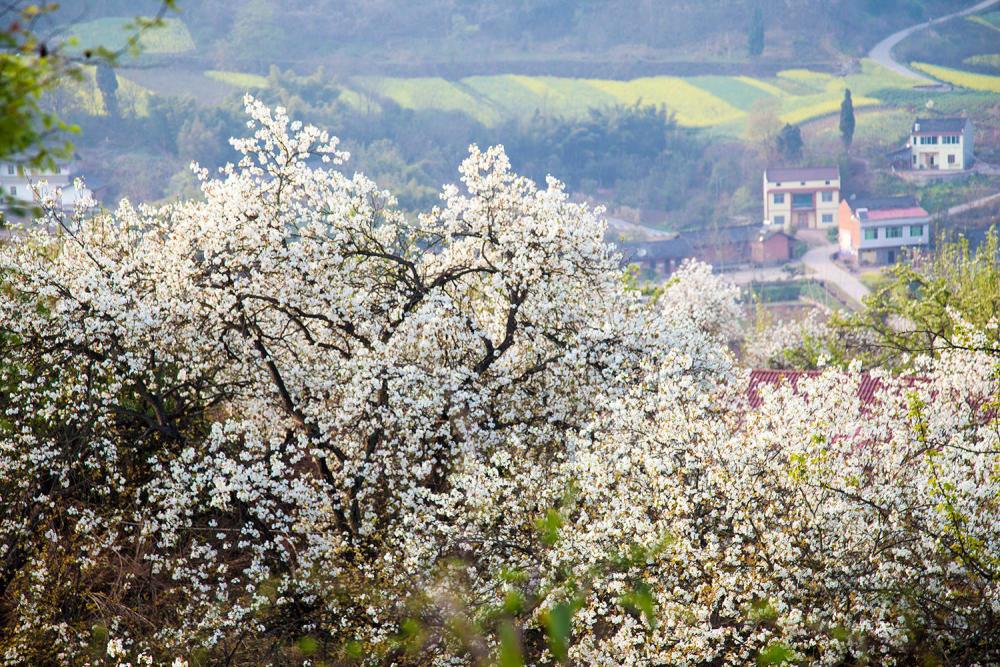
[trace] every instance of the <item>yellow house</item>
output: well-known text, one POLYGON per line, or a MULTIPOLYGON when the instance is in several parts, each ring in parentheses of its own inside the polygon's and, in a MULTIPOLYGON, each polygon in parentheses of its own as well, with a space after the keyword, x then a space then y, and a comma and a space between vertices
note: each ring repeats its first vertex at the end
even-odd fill
POLYGON ((766 223, 785 227, 833 229, 838 223, 838 208, 840 201, 840 176, 838 166, 830 167, 778 168, 769 167, 765 170, 763 179, 764 219, 766 223))

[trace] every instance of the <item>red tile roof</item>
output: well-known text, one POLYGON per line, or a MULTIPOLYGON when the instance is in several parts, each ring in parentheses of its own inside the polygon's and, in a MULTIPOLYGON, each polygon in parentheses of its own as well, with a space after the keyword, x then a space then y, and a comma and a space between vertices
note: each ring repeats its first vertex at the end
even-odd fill
POLYGON ((912 218, 929 217, 929 213, 924 208, 917 206, 912 207, 870 210, 867 213, 867 220, 886 220, 912 218))
MULTIPOLYGON (((747 393, 750 405, 755 408, 761 406, 762 400, 758 392, 758 387, 765 384, 776 387, 785 383, 789 384, 795 389, 799 380, 804 377, 816 377, 822 374, 819 371, 754 369, 751 373, 747 393)), ((879 379, 873 378, 868 373, 862 373, 858 389, 858 400, 860 405, 865 406, 872 403, 876 394, 884 385, 879 379)), ((910 385, 914 378, 908 378, 910 385)))

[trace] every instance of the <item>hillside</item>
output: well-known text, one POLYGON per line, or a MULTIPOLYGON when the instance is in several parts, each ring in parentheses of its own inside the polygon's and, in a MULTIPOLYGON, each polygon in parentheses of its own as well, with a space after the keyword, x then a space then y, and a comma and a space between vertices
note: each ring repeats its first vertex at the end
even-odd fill
MULTIPOLYGON (((320 64, 337 74, 437 75, 454 78, 476 74, 512 73, 611 78, 634 78, 664 71, 683 74, 773 73, 791 63, 837 66, 845 59, 862 56, 876 41, 893 30, 967 5, 961 0, 922 2, 915 0, 788 0, 779 3, 754 0, 668 0, 660 3, 647 0, 501 0, 484 4, 470 0, 430 0, 421 2, 340 0, 248 0, 237 7, 219 0, 180 3, 183 19, 191 33, 196 49, 185 57, 213 69, 232 68, 266 73, 271 64, 308 73, 320 64), (748 28, 754 6, 760 6, 764 27, 764 49, 759 59, 747 56, 748 28), (750 65, 752 72, 732 70, 750 65)), ((88 20, 117 15, 131 16, 140 11, 143 3, 127 0, 63 1, 62 16, 88 20)))
MULTIPOLYGON (((241 131, 242 95, 248 91, 342 137, 352 156, 351 164, 389 186, 409 211, 435 204, 438 183, 455 180, 454 167, 471 145, 505 144, 515 168, 537 180, 556 174, 576 196, 608 204, 616 215, 674 229, 692 229, 759 216, 759 172, 768 163, 841 164, 849 190, 862 193, 896 192, 910 186, 883 172, 885 153, 898 147, 914 114, 965 114, 975 119, 977 154, 989 163, 997 153, 1000 124, 995 97, 996 50, 988 35, 1000 35, 995 11, 942 23, 943 13, 970 3, 854 0, 834 4, 808 0, 761 3, 765 47, 758 58, 746 53, 752 2, 618 2, 612 0, 474 3, 465 0, 420 2, 247 1, 234 10, 215 0, 198 3, 183 2, 164 28, 144 37, 140 60, 124 59, 119 70, 121 119, 107 117, 92 79, 47 97, 44 104, 80 127, 81 170, 107 186, 101 193, 108 204, 125 195, 141 201, 192 193, 191 160, 213 169, 234 157, 226 138, 241 131), (925 27, 897 47, 904 62, 965 89, 932 93, 864 58, 868 48, 892 31, 919 21, 925 27), (835 124, 845 87, 851 89, 859 120, 851 156, 844 155, 835 124), (800 125, 805 145, 799 158, 777 152, 774 137, 785 124, 800 125)), ((68 20, 70 29, 54 32, 79 39, 78 50, 98 40, 115 47, 118 30, 144 3, 70 0, 52 20, 68 20)))

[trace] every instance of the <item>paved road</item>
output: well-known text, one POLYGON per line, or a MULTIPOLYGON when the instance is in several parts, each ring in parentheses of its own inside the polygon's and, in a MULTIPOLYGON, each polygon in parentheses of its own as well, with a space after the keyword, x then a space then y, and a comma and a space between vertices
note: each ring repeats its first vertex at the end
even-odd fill
POLYGON ((860 306, 864 297, 871 293, 869 289, 853 274, 837 264, 831 259, 839 250, 838 244, 828 242, 825 235, 825 231, 819 230, 804 229, 797 232, 796 237, 807 243, 810 247, 802 258, 802 262, 815 278, 831 282, 836 285, 846 294, 860 306))
POLYGON ((895 33, 876 44, 869 53, 869 57, 884 67, 902 75, 922 81, 929 85, 941 85, 938 81, 931 79, 924 75, 914 72, 893 59, 891 51, 894 46, 913 33, 926 28, 930 25, 948 20, 955 17, 967 15, 997 4, 1000 0, 984 0, 968 8, 956 13, 936 18, 933 23, 920 23, 895 33))
POLYGON ((839 249, 837 244, 833 243, 815 247, 807 251, 802 260, 806 267, 812 271, 817 278, 833 283, 860 305, 864 296, 870 295, 870 290, 855 276, 832 261, 832 257, 839 249))

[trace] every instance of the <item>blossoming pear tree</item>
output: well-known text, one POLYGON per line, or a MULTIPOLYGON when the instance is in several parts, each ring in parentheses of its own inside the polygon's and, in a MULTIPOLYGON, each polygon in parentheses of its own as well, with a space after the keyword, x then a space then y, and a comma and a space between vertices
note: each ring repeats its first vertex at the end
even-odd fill
POLYGON ((411 220, 365 176, 343 174, 336 140, 247 98, 252 137, 233 141, 244 157, 215 178, 200 170, 204 200, 66 216, 56 212, 0 250, 0 653, 9 664, 120 661, 267 663, 326 661, 366 664, 772 664, 792 660, 880 663, 926 655, 986 664, 997 644, 1000 470, 996 415, 997 353, 955 350, 929 361, 921 382, 886 377, 878 403, 859 407, 850 370, 764 393, 762 409, 746 403, 746 375, 729 352, 737 293, 699 263, 684 266, 656 301, 644 300, 624 279, 597 212, 571 202, 555 179, 542 188, 512 173, 502 149, 472 150, 461 168, 462 186, 445 186, 440 206, 411 220))

